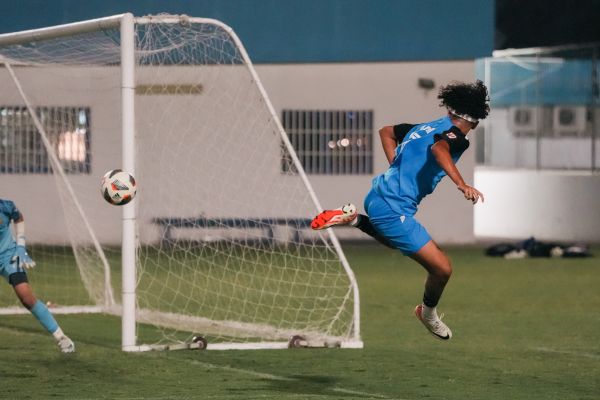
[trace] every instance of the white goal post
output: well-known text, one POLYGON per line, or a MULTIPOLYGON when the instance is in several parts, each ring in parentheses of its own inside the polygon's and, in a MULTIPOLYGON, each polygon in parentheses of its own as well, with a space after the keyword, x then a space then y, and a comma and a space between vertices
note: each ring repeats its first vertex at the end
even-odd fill
MULTIPOLYGON (((130 13, 76 23, 0 35, 1 82, 14 88, 0 96, 1 140, 10 145, 0 153, 0 170, 23 191, 14 200, 27 217, 32 210, 30 239, 42 272, 32 271, 34 290, 47 299, 54 312, 96 311, 121 316, 123 351, 190 348, 227 349, 257 349, 314 346, 361 348, 359 292, 355 276, 333 231, 311 232, 306 221, 322 208, 243 45, 232 29, 218 20, 172 15, 135 17, 130 13), (121 168, 135 176, 139 183, 138 198, 122 208, 119 238, 115 238, 117 208, 103 203, 96 186, 106 169, 121 168), (66 243, 34 222, 56 213, 59 207, 64 218, 66 243), (60 203, 48 200, 40 207, 35 185, 46 185, 50 178, 60 203), (73 283, 75 295, 62 297, 61 279, 73 283), (59 283, 42 282, 46 275, 59 283), (44 272, 44 264, 57 266, 44 272)), ((0 296, 0 314, 16 310, 0 296)))

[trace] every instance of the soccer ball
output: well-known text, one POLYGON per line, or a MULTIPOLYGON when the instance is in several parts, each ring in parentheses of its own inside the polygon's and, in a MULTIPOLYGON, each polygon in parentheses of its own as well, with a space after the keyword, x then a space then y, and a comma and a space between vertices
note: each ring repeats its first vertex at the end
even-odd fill
POLYGON ((109 170, 102 178, 101 183, 101 192, 105 200, 112 205, 124 205, 130 202, 135 197, 137 190, 136 181, 132 175, 119 169, 109 170))

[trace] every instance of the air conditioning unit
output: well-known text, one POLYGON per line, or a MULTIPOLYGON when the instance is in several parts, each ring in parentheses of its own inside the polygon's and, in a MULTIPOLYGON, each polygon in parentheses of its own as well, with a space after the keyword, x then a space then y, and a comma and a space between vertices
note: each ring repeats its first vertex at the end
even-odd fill
POLYGON ((553 129, 557 137, 567 136, 582 136, 586 133, 587 115, 587 108, 584 106, 568 106, 555 106, 553 110, 553 129))
POLYGON ((508 129, 516 136, 532 137, 536 135, 541 126, 542 113, 543 111, 541 107, 531 106, 518 106, 514 107, 509 107, 508 112, 508 129))

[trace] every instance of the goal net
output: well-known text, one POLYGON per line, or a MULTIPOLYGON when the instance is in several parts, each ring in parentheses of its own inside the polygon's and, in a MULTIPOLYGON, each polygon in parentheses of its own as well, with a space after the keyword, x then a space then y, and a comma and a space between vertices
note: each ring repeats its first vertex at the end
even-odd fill
MULTIPOLYGON (((26 218, 29 251, 39 265, 29 274, 35 293, 59 312, 97 311, 122 316, 124 350, 190 347, 194 337, 206 338, 209 349, 286 347, 291 337, 303 345, 360 347, 358 287, 334 233, 312 232, 307 225, 320 206, 239 39, 230 28, 215 20, 165 15, 136 18, 126 15, 0 36, 0 78, 5 89, 0 96, 0 172, 4 183, 0 197, 14 200, 26 218), (136 200, 124 207, 110 206, 99 193, 100 176, 117 167, 133 172, 139 185, 136 200), (126 327, 135 321, 134 331, 126 327)), ((1 313, 14 312, 15 301, 6 291, 0 291, 1 313)))

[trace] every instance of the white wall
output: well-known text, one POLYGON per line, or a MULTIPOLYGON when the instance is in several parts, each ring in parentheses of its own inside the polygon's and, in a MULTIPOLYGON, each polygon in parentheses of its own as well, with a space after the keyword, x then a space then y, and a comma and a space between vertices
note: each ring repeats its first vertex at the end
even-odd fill
POLYGON ((571 241, 600 242, 600 209, 598 201, 600 197, 600 175, 587 172, 554 171, 550 170, 543 171, 478 167, 475 170, 475 185, 486 194, 486 200, 484 204, 475 207, 475 235, 484 238, 501 238, 522 239, 533 236, 538 239, 571 241))
MULTIPOLYGON (((483 124, 485 128, 485 156, 486 164, 496 166, 510 168, 536 168, 538 161, 537 157, 538 143, 535 130, 529 131, 527 137, 512 131, 519 131, 513 125, 510 120, 512 116, 508 108, 494 108, 483 124)), ((544 116, 544 123, 540 123, 540 131, 539 148, 540 156, 539 160, 540 168, 547 169, 591 169, 592 161, 592 120, 582 124, 581 130, 575 129, 567 135, 561 133, 559 128, 553 126, 553 113, 558 108, 546 107, 539 112, 544 116)), ((595 164, 600 166, 600 151, 596 150, 595 159, 595 164)), ((600 120, 600 110, 595 110, 594 118, 598 121, 600 120)), ((586 111, 585 107, 576 107, 585 117, 586 111)), ((596 139, 596 149, 600 149, 600 139, 596 139)))
MULTIPOLYGON (((121 126, 119 89, 120 85, 120 73, 118 68, 48 68, 41 74, 32 68, 22 67, 15 67, 15 72, 31 102, 35 105, 63 107, 68 106, 89 106, 91 110, 90 130, 92 143, 91 175, 70 175, 69 177, 86 212, 94 224, 105 227, 96 232, 102 242, 115 243, 120 241, 120 210, 107 204, 100 195, 100 178, 106 171, 121 166, 121 126)), ((59 195, 59 190, 68 197, 67 190, 62 182, 56 183, 53 176, 41 174, 20 175, 16 174, 0 174, 0 198, 14 200, 24 215, 27 222, 27 236, 30 241, 54 244, 68 243, 66 223, 76 225, 82 225, 81 219, 69 215, 66 222, 59 195)), ((24 103, 7 71, 3 67, 0 71, 0 84, 3 89, 0 93, 0 104, 7 106, 22 106, 24 103)))
MULTIPOLYGON (((426 92, 416 86, 418 78, 433 78, 438 86, 452 80, 474 80, 474 62, 435 62, 342 64, 259 65, 257 71, 278 113, 283 109, 374 109, 375 138, 377 127, 404 122, 422 122, 437 118, 445 112, 438 107, 437 90, 426 92)), ((201 163, 210 157, 235 164, 236 154, 249 155, 244 146, 252 141, 249 136, 255 123, 252 108, 244 111, 248 125, 233 125, 237 130, 229 147, 219 146, 218 140, 198 153, 174 136, 181 132, 210 134, 219 131, 220 121, 227 123, 232 111, 217 111, 219 103, 227 110, 235 109, 237 103, 244 105, 253 99, 236 95, 236 88, 225 91, 207 85, 200 100, 186 96, 170 99, 162 106, 151 98, 140 99, 136 109, 138 120, 142 118, 137 134, 146 136, 153 129, 152 141, 140 145, 144 155, 140 165, 159 170, 151 151, 157 151, 167 160, 173 160, 169 175, 169 187, 182 192, 191 200, 175 206, 159 187, 150 189, 155 198, 148 202, 157 210, 145 210, 142 236, 149 241, 157 237, 159 231, 147 221, 152 216, 194 216, 202 211, 194 201, 209 195, 201 189, 186 190, 193 184, 200 185, 200 176, 215 181, 214 174, 201 163), (198 123, 195 119, 201 112, 214 113, 212 124, 198 123), (182 113, 167 131, 162 117, 182 113), (184 181, 177 182, 182 170, 189 170, 184 181), (192 101, 199 101, 202 106, 194 107, 192 101), (194 168, 202 173, 194 176, 194 168)), ((120 209, 105 204, 99 193, 99 180, 104 171, 121 166, 119 73, 117 68, 82 69, 72 68, 51 69, 41 76, 26 68, 18 68, 17 73, 35 104, 49 106, 91 106, 92 158, 92 174, 72 177, 93 224, 99 226, 98 235, 103 243, 116 243, 120 241, 120 209)), ((31 237, 38 242, 63 243, 66 233, 57 220, 61 218, 56 186, 52 178, 44 175, 2 175, 0 198, 14 198, 26 216, 31 237)), ((417 216, 435 239, 441 242, 465 243, 473 240, 472 207, 446 179, 435 193, 425 200, 417 216)), ((345 202, 352 201, 361 207, 364 196, 369 189, 372 176, 309 176, 324 208, 336 207, 345 202)), ((0 71, 0 83, 5 88, 0 95, 0 103, 7 105, 23 105, 6 71, 0 71)), ((140 72, 138 82, 163 80, 167 83, 181 83, 174 71, 164 70, 152 77, 140 72)), ((464 156, 458 165, 468 183, 473 180, 474 152, 473 147, 464 156)), ((259 190, 292 187, 275 185, 278 167, 273 169, 273 176, 255 176, 254 184, 259 190)), ((231 191, 222 198, 222 203, 243 204, 243 199, 236 195, 235 186, 220 184, 220 188, 231 191)), ((374 170, 376 174, 384 172, 387 164, 382 150, 376 145, 374 170)), ((341 237, 363 237, 362 233, 352 230, 339 230, 341 237)), ((251 156, 259 163, 269 161, 254 151, 251 156)), ((216 77, 228 85, 233 85, 233 81, 225 76, 216 77)), ((190 79, 204 80, 195 76, 188 68, 185 74, 190 79)), ((243 165, 244 171, 251 169, 246 158, 243 165)), ((204 143, 197 137, 193 143, 201 147, 204 143)), ((225 205, 213 202, 213 209, 225 205)), ((263 202, 260 206, 278 209, 263 202)))

